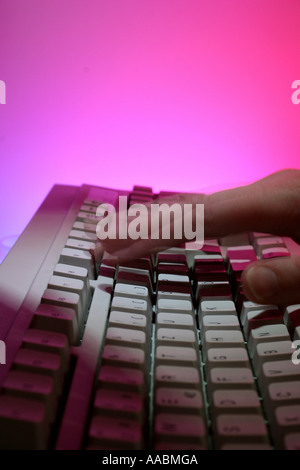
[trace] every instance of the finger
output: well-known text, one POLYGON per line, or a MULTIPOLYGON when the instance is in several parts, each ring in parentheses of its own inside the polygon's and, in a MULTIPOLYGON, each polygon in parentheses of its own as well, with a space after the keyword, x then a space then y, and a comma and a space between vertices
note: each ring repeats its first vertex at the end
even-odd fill
POLYGON ((257 231, 290 236, 297 241, 300 239, 300 170, 285 170, 271 175, 255 183, 245 186, 212 194, 207 198, 205 210, 205 237, 221 237, 230 234, 249 231, 257 231))
POLYGON ((243 272, 242 279, 243 287, 246 295, 251 301, 264 304, 285 305, 300 303, 300 255, 287 257, 277 259, 263 260, 252 264, 243 272))

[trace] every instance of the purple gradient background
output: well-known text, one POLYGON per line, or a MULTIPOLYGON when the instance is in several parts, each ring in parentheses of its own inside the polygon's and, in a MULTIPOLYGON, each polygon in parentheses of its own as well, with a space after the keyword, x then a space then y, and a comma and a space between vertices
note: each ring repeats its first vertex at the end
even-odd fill
POLYGON ((1 214, 0 239, 20 234, 54 183, 79 184, 85 183, 128 189, 134 184, 149 185, 155 189, 196 191, 218 189, 252 181, 276 170, 287 167, 299 167, 300 144, 299 139, 300 107, 291 103, 291 83, 300 77, 300 2, 296 0, 97 0, 0 0, 0 79, 6 81, 7 105, 0 105, 0 147, 1 169, 0 204, 1 214))

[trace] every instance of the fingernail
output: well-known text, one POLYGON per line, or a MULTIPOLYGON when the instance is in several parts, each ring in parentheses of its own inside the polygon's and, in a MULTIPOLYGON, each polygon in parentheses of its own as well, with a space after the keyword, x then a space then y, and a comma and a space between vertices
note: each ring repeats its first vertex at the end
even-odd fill
POLYGON ((278 290, 278 279, 274 271, 266 267, 254 267, 250 268, 247 274, 247 278, 248 286, 255 297, 260 300, 264 300, 270 298, 276 294, 278 290))

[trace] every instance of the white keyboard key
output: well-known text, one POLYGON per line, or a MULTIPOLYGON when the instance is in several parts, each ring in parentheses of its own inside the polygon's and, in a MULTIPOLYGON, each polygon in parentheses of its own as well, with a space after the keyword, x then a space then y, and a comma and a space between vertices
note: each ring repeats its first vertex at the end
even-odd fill
POLYGON ((172 365, 182 365, 182 363, 188 363, 188 365, 196 366, 198 361, 198 357, 197 357, 195 349, 187 347, 162 346, 161 346, 157 346, 155 356, 156 365, 163 363, 172 363, 172 365))
POLYGON ((158 413, 155 418, 154 430, 156 440, 168 438, 174 442, 174 440, 193 442, 197 442, 198 444, 202 444, 206 443, 206 431, 204 421, 202 417, 190 415, 165 413, 158 413))
POLYGON ((57 276, 68 277, 74 279, 80 280, 84 283, 83 300, 83 304, 89 304, 91 299, 91 290, 88 276, 88 272, 86 268, 76 266, 72 266, 65 264, 58 263, 54 268, 53 275, 57 276))
POLYGON ((145 332, 133 329, 120 328, 112 327, 108 327, 106 335, 106 344, 118 344, 122 346, 128 346, 132 347, 133 346, 141 348, 145 350, 146 348, 146 337, 145 332))
POLYGON ((186 329, 166 328, 158 327, 156 330, 156 345, 165 345, 167 344, 179 346, 184 346, 188 345, 196 348, 198 344, 197 341, 196 336, 194 331, 186 329))
POLYGON ((187 284, 189 285, 190 281, 189 282, 189 277, 185 275, 180 275, 170 274, 160 273, 158 276, 158 282, 171 282, 187 284))
POLYGON ((88 251, 70 248, 63 248, 60 256, 59 263, 82 267, 87 269, 89 278, 93 279, 95 278, 94 265, 92 258, 92 256, 88 251))
POLYGON ((256 414, 261 414, 261 404, 256 390, 239 390, 231 389, 229 390, 216 390, 213 392, 211 400, 212 412, 214 419, 217 415, 224 414, 256 414))
POLYGON ((285 247, 285 245, 282 238, 280 237, 264 237, 260 238, 257 238, 254 242, 254 246, 256 250, 257 255, 260 256, 262 255, 262 250, 266 249, 267 248, 278 248, 285 247))
POLYGON ((63 385, 63 371, 61 359, 59 355, 42 351, 31 349, 24 348, 20 348, 14 360, 14 365, 15 369, 23 371, 47 375, 53 378, 56 394, 60 395, 63 385))
POLYGON ((145 389, 145 380, 144 374, 141 370, 132 368, 120 367, 104 365, 100 369, 98 380, 98 385, 100 389, 105 388, 113 389, 117 389, 123 391, 133 391, 138 393, 143 394, 145 389))
POLYGON ((72 248, 76 249, 89 251, 95 249, 95 243, 90 241, 74 239, 72 238, 68 238, 65 244, 66 247, 72 248))
POLYGON ((57 405, 57 397, 54 388, 54 383, 52 378, 45 375, 20 371, 15 370, 11 370, 8 374, 3 384, 3 391, 7 394, 40 401, 45 405, 47 416, 47 420, 50 422, 54 421, 57 405))
POLYGON ((171 385, 177 387, 183 388, 192 386, 199 387, 200 381, 200 377, 198 368, 192 367, 187 367, 167 365, 158 365, 155 370, 155 379, 157 387, 162 386, 171 385))
POLYGON ((20 398, 2 394, 0 402, 0 440, 2 448, 8 450, 45 450, 47 445, 49 430, 47 419, 47 414, 45 405, 39 401, 20 398))
POLYGON ((87 299, 85 295, 84 283, 81 279, 77 279, 60 276, 52 275, 48 283, 48 288, 53 289, 71 292, 78 294, 80 298, 81 310, 86 311, 88 307, 87 303, 87 299))
POLYGON ((293 338, 293 341, 300 340, 300 326, 298 327, 296 327, 295 330, 293 338))
POLYGON ((248 301, 244 301, 243 304, 241 311, 240 318, 241 324, 244 325, 246 320, 247 316, 248 313, 254 311, 260 311, 264 310, 277 309, 277 305, 269 305, 259 304, 254 302, 248 301))
POLYGON ((77 215, 77 221, 78 221, 95 225, 95 229, 98 222, 100 221, 101 217, 96 215, 97 214, 81 211, 79 211, 77 215))
POLYGON ((200 331, 202 339, 208 330, 223 331, 230 330, 228 331, 235 330, 240 331, 240 326, 239 321, 236 315, 204 315, 201 320, 200 331))
POLYGON ((177 327, 188 328, 194 330, 195 328, 195 324, 193 316, 189 314, 169 313, 159 313, 156 320, 157 326, 177 327))
POLYGON ((75 221, 73 225, 73 229, 91 233, 96 235, 96 225, 93 223, 83 222, 79 221, 75 221))
POLYGON ((104 348, 102 355, 102 363, 106 365, 110 365, 118 367, 135 367, 144 370, 145 368, 145 354, 143 350, 138 348, 125 347, 116 345, 107 344, 104 348))
POLYGON ((261 373, 258 378, 262 395, 264 396, 266 395, 269 384, 276 382, 285 382, 298 380, 300 377, 299 366, 294 364, 290 358, 290 360, 265 362, 262 367, 261 373))
POLYGON ((109 326, 121 327, 128 328, 135 328, 143 330, 146 334, 149 329, 149 323, 146 316, 142 314, 136 314, 128 312, 111 311, 109 319, 109 326))
POLYGON ((141 395, 137 393, 132 392, 115 390, 109 389, 101 389, 97 390, 94 403, 94 410, 95 414, 104 415, 112 417, 118 417, 122 416, 141 421, 144 413, 143 406, 143 399, 141 395))
POLYGON ((98 240, 97 234, 92 232, 81 230, 72 229, 69 235, 71 239, 74 239, 86 241, 96 243, 98 240))
POLYGON ((131 449, 138 450, 143 448, 141 424, 137 421, 124 418, 114 418, 102 416, 94 416, 92 419, 89 431, 89 439, 91 444, 96 444, 104 446, 111 446, 123 449, 131 449))
POLYGON ((181 300, 185 300, 191 302, 192 302, 191 294, 182 292, 175 292, 171 290, 171 286, 170 288, 170 291, 164 291, 158 290, 157 293, 157 301, 159 301, 161 299, 166 299, 175 300, 173 299, 181 300))
POLYGON ((60 307, 64 307, 74 309, 75 312, 78 319, 78 324, 81 325, 85 321, 86 313, 82 308, 79 295, 76 293, 70 292, 54 289, 46 289, 42 297, 41 302, 45 304, 48 304, 60 307))
POLYGON ((253 356, 256 350, 258 344, 265 342, 289 341, 290 337, 288 331, 285 325, 281 324, 275 324, 273 325, 265 325, 255 329, 252 329, 249 336, 248 344, 247 344, 250 357, 254 357, 253 356))
POLYGON ((244 414, 244 415, 229 414, 217 416, 216 425, 216 436, 219 446, 219 447, 230 442, 237 442, 252 443, 254 442, 266 444, 269 442, 267 428, 264 420, 261 415, 244 414))
POLYGON ((277 406, 284 406, 295 405, 300 403, 300 380, 296 380, 296 381, 272 383, 268 386, 268 390, 265 399, 265 403, 269 413, 274 413, 277 406))
POLYGON ((244 339, 241 331, 235 330, 207 330, 203 336, 202 351, 203 359, 206 360, 207 356, 207 350, 210 348, 222 348, 226 347, 235 348, 243 348, 245 347, 244 343, 244 339))
POLYGON ((115 286, 114 293, 116 295, 120 297, 124 297, 141 299, 147 302, 149 302, 150 299, 149 294, 147 287, 138 285, 133 285, 117 282, 115 286))
POLYGON ((199 316, 202 317, 202 316, 211 314, 214 315, 237 315, 237 314, 234 303, 232 301, 228 300, 204 300, 200 302, 199 309, 199 316))
POLYGON ((281 361, 291 359, 292 343, 290 340, 288 341, 265 342, 257 344, 256 350, 253 357, 253 365, 256 375, 259 375, 263 364, 267 361, 281 361))
POLYGON ((160 312, 181 313, 186 313, 193 314, 193 306, 191 302, 192 301, 187 300, 171 299, 159 299, 157 302, 157 310, 156 310, 159 314, 160 312))
POLYGON ((33 319, 31 327, 52 332, 62 333, 66 335, 71 346, 72 345, 78 344, 80 337, 82 328, 79 329, 78 320, 75 310, 73 309, 44 304, 40 304, 35 313, 33 319))
POLYGON ((115 311, 121 311, 135 313, 142 313, 146 315, 149 314, 151 309, 150 304, 148 304, 145 300, 137 298, 132 298, 122 297, 115 295, 114 296, 112 300, 111 308, 115 311))
POLYGON ((297 405, 285 406, 279 406, 275 411, 274 423, 272 428, 273 432, 273 436, 275 443, 277 447, 283 447, 284 443, 284 439, 285 435, 293 433, 298 433, 300 428, 300 407, 299 402, 297 405))
POLYGON ((87 204, 89 203, 84 203, 82 206, 81 204, 80 211, 82 211, 96 214, 97 210, 97 207, 95 205, 87 204))
POLYGON ((274 247, 272 248, 268 248, 262 249, 262 258, 267 259, 276 257, 289 256, 290 256, 290 253, 288 249, 283 247, 278 247, 280 248, 274 247))
POLYGON ((240 367, 250 367, 250 363, 247 352, 245 348, 211 348, 207 350, 207 357, 205 365, 207 369, 215 367, 233 367, 231 368, 240 367))
POLYGON ((180 412, 198 414, 204 414, 203 406, 204 406, 202 395, 200 391, 195 389, 183 388, 160 387, 156 389, 155 398, 155 404, 157 412, 180 412))
POLYGON ((26 331, 22 341, 22 346, 26 348, 33 349, 38 349, 47 352, 58 354, 60 356, 63 370, 67 371, 69 367, 70 358, 69 343, 68 339, 66 335, 61 333, 57 333, 50 331, 33 328, 26 329, 26 331))
POLYGON ((213 368, 209 371, 207 375, 208 389, 211 394, 214 390, 223 389, 255 389, 255 383, 252 372, 250 368, 225 368, 213 368))

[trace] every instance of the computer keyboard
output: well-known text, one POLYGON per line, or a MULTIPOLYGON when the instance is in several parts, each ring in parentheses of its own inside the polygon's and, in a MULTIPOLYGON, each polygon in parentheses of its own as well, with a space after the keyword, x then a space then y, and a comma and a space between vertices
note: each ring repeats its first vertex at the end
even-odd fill
POLYGON ((0 449, 196 450, 207 449, 300 449, 300 366, 292 361, 292 342, 300 339, 300 305, 283 306, 254 304, 246 299, 241 284, 241 273, 249 263, 261 257, 285 256, 300 251, 299 246, 288 238, 258 233, 242 234, 217 240, 205 240, 203 248, 193 242, 120 265, 115 264, 107 253, 95 258, 90 254, 96 243, 97 206, 104 202, 116 205, 119 195, 127 195, 130 203, 150 201, 169 193, 154 194, 150 188, 134 187, 133 191, 121 191, 85 185, 80 187, 55 185, 0 267, 0 337, 1 341, 0 382, 0 449))

